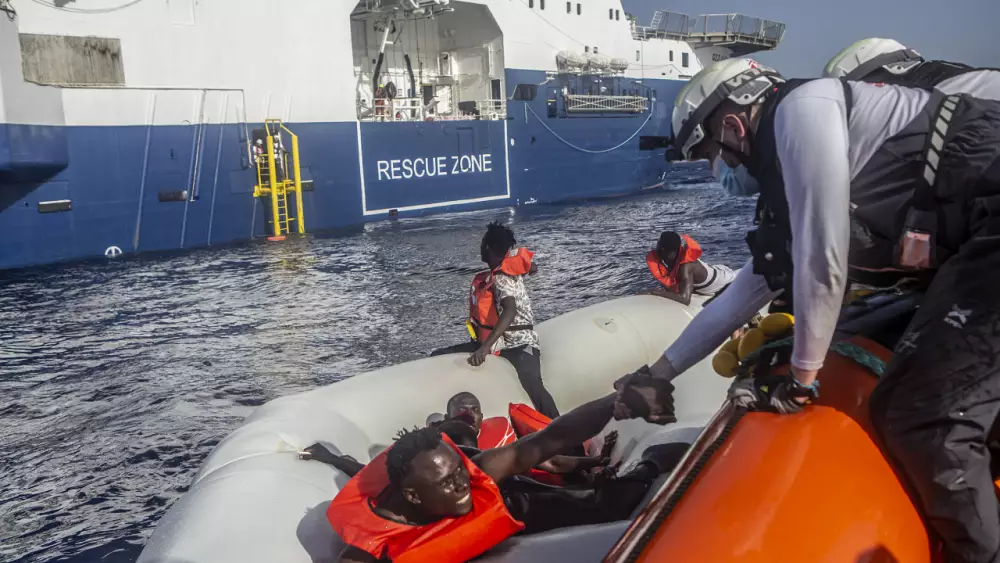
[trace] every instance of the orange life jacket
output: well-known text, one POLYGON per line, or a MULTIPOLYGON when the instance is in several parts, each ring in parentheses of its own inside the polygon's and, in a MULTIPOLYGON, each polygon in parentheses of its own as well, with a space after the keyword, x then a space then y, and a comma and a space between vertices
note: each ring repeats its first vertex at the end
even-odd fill
MULTIPOLYGON (((534 409, 528 405, 520 403, 509 403, 508 412, 509 417, 514 430, 518 438, 521 438, 541 430, 551 423, 552 419, 534 409)), ((591 449, 591 444, 589 440, 583 443, 585 451, 589 452, 591 449)))
POLYGON ((478 438, 478 448, 484 450, 496 448, 504 446, 514 442, 518 438, 509 420, 505 417, 491 417, 482 421, 478 438))
POLYGON ((678 269, 681 265, 695 262, 702 256, 702 250, 698 243, 687 235, 681 235, 682 241, 675 263, 670 267, 669 271, 660 258, 655 249, 651 250, 646 257, 647 264, 653 276, 663 285, 668 289, 676 292, 677 286, 677 280, 676 278, 678 269))
POLYGON ((523 437, 538 431, 544 428, 551 422, 550 418, 539 412, 526 404, 516 403, 510 403, 508 410, 508 414, 514 430, 518 437, 523 437))
MULTIPOLYGON (((494 327, 498 319, 493 290, 495 272, 500 272, 513 276, 522 276, 529 273, 533 256, 533 252, 525 248, 517 248, 511 250, 496 270, 487 270, 476 274, 472 282, 469 297, 469 320, 476 334, 476 341, 481 342, 485 341, 494 327)), ((509 326, 508 330, 517 330, 532 329, 532 325, 509 326)))
POLYGON ((406 525, 382 518, 374 512, 373 502, 389 485, 385 462, 386 452, 381 453, 351 479, 332 501, 326 513, 333 529, 345 543, 370 554, 377 559, 387 555, 393 563, 462 563, 482 554, 524 528, 523 524, 512 517, 506 508, 497 485, 467 457, 443 434, 442 439, 459 454, 470 476, 473 508, 469 514, 455 518, 445 518, 434 523, 422 526, 406 525))

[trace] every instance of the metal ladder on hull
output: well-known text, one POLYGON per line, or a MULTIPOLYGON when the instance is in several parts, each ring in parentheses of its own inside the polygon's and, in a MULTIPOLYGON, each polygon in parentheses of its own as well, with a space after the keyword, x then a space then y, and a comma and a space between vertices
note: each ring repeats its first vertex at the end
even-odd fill
POLYGON ((298 137, 277 119, 269 119, 265 121, 266 143, 266 150, 261 150, 256 154, 257 184, 254 189, 254 197, 269 200, 271 233, 268 239, 281 240, 292 231, 293 224, 298 234, 305 234, 302 187, 298 137), (283 130, 291 138, 292 178, 288 177, 289 165, 288 159, 289 153, 282 145, 280 134, 283 130), (294 197, 294 211, 290 213, 289 204, 289 193, 294 197))

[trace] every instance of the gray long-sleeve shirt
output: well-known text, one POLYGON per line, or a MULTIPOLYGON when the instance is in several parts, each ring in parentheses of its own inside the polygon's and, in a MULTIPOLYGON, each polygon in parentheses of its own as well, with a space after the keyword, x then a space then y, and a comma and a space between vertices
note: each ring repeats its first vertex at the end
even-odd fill
MULTIPOLYGON (((851 82, 854 104, 848 124, 842 85, 837 79, 820 79, 802 85, 785 97, 776 110, 774 125, 778 157, 781 164, 792 228, 792 256, 795 269, 793 284, 796 325, 792 364, 799 369, 814 370, 822 366, 834 332, 847 282, 847 262, 850 237, 850 183, 886 140, 901 131, 922 111, 930 96, 928 91, 851 82)), ((742 268, 731 286, 699 314, 664 354, 678 372, 684 371, 723 343, 730 334, 777 295, 769 289, 764 278, 753 273, 752 263, 742 268)))

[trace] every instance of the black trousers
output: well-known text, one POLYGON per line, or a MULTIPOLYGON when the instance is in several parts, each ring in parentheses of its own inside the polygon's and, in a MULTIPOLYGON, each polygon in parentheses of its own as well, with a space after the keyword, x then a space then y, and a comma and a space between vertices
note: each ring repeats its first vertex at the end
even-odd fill
MULTIPOLYGON (((553 419, 559 416, 559 412, 554 400, 542 382, 539 350, 528 346, 513 347, 500 350, 500 356, 508 360, 515 369, 522 387, 528 395, 535 409, 541 413, 553 419)), ((436 350, 429 355, 434 356, 452 353, 472 353, 480 346, 477 342, 472 341, 436 350)))
POLYGON ((659 475, 670 472, 677 464, 689 447, 687 443, 668 443, 650 447, 645 451, 639 464, 626 474, 595 488, 583 488, 579 489, 524 485, 506 480, 500 487, 507 505, 513 515, 525 525, 524 534, 534 534, 559 528, 606 523, 628 519, 643 499, 659 475))
POLYGON ((987 439, 1000 411, 1000 285, 993 276, 1000 271, 1000 159, 980 185, 979 197, 972 205, 969 239, 942 265, 930 285, 921 306, 900 341, 886 374, 871 395, 871 418, 887 452, 918 497, 928 523, 944 543, 946 560, 950 563, 983 563, 1000 561, 1000 515, 992 477, 987 439))

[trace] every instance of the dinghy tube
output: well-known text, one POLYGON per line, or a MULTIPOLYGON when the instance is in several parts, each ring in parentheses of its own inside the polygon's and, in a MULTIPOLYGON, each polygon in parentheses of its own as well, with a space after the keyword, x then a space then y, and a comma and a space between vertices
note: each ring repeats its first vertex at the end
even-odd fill
MULTIPOLYGON (((388 446, 399 429, 423 425, 428 414, 442 411, 449 396, 469 390, 480 398, 485 416, 506 416, 509 403, 530 403, 511 365, 500 357, 491 357, 479 368, 470 367, 462 353, 420 359, 363 374, 308 392, 276 399, 258 408, 238 429, 221 441, 204 462, 186 494, 171 506, 146 544, 138 563, 307 563, 336 561, 343 547, 324 516, 329 503, 349 479, 331 466, 298 459, 296 452, 316 442, 366 463, 388 446)), ((615 379, 657 359, 700 309, 701 298, 687 306, 656 296, 635 296, 608 301, 565 314, 538 324, 544 382, 562 412, 611 392, 615 379)), ((677 423, 661 427, 638 421, 611 423, 620 433, 614 457, 622 459, 626 468, 651 444, 692 440, 724 401, 729 381, 714 375, 707 359, 674 381, 677 423)), ((484 561, 508 562, 532 560, 599 561, 626 529, 627 521, 511 539, 486 555, 484 561)))

